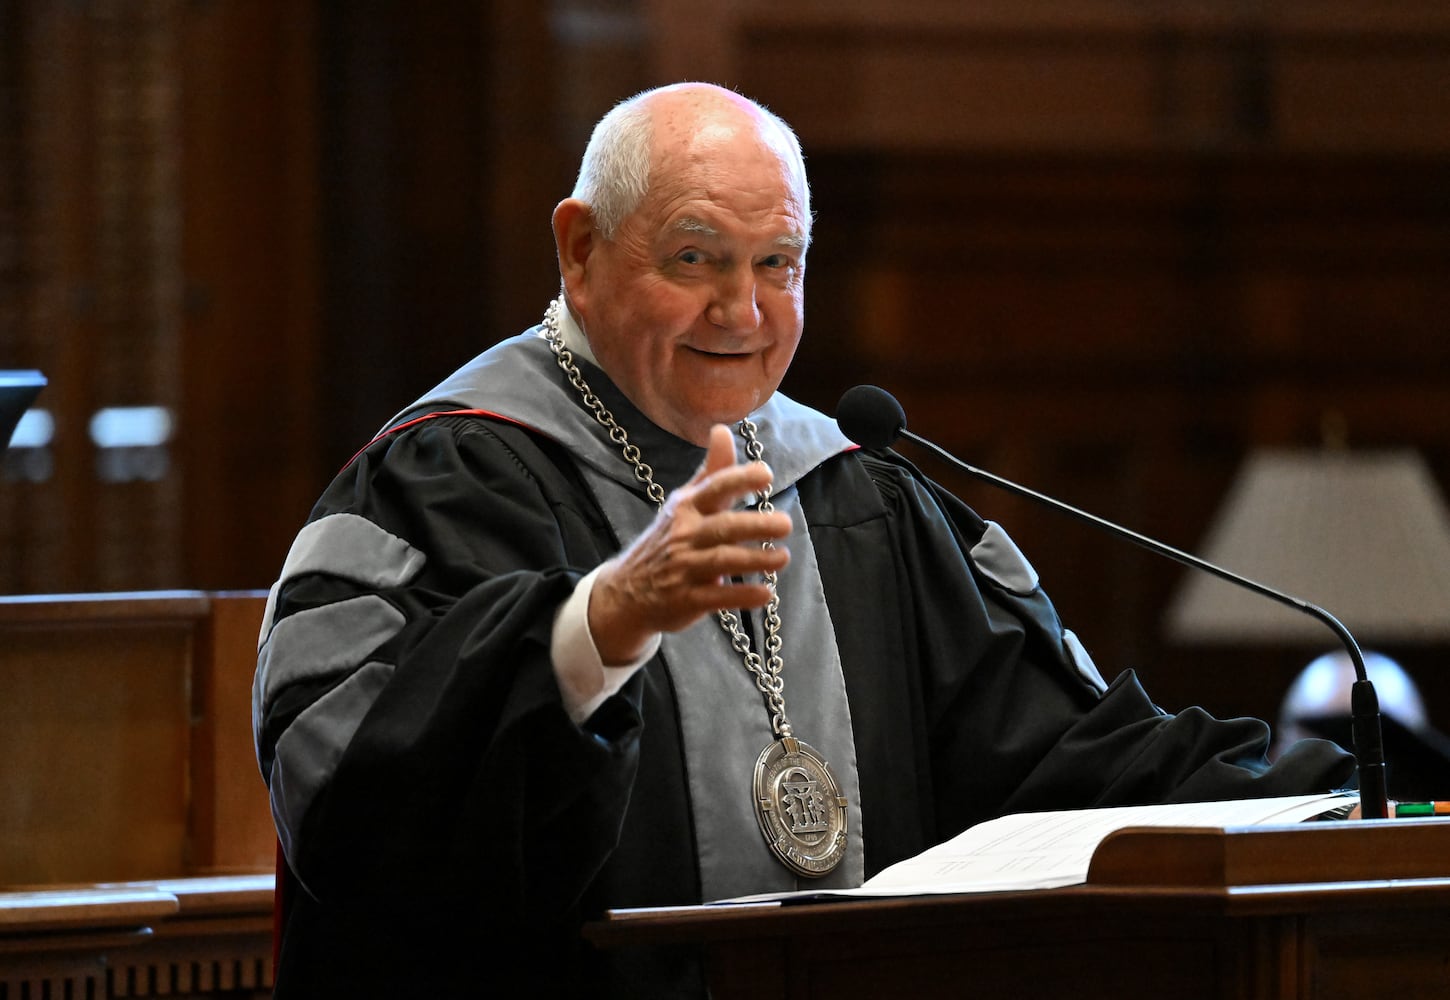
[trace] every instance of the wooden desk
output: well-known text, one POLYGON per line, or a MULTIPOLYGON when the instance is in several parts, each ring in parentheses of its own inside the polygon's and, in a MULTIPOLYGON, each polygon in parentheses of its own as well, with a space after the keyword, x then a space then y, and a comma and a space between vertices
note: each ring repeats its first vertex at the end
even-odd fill
POLYGON ((1132 830, 1113 835, 1100 846, 1087 884, 1058 890, 849 901, 793 906, 690 907, 614 912, 585 931, 602 948, 695 947, 704 953, 714 1000, 964 996, 1059 997, 1285 998, 1290 999, 1450 997, 1450 822, 1378 821, 1234 830, 1132 830))

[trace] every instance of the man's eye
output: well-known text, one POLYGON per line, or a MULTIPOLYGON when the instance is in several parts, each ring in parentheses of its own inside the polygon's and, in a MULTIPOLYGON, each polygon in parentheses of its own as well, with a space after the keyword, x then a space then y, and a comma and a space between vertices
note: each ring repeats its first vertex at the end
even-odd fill
POLYGON ((678 255, 678 259, 682 263, 691 265, 704 263, 705 259, 704 255, 700 251, 694 250, 685 250, 678 255))
POLYGON ((765 257, 761 261, 761 266, 772 269, 777 269, 790 266, 790 259, 782 253, 765 257))

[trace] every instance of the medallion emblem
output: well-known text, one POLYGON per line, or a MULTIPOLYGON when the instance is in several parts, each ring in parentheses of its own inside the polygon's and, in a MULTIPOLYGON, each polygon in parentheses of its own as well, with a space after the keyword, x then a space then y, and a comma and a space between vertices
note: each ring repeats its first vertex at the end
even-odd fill
POLYGON ((826 761, 809 745, 789 736, 768 745, 757 760, 754 772, 754 790, 758 823, 768 846, 787 867, 803 877, 822 877, 834 869, 845 855, 847 839, 847 800, 841 793, 826 761))

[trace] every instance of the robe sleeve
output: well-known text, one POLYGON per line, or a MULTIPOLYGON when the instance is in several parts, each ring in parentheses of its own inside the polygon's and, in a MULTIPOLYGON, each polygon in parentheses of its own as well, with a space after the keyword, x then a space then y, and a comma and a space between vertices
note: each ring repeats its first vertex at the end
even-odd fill
POLYGON ((921 696, 929 743, 925 755, 935 802, 935 837, 944 838, 976 822, 1011 812, 1165 802, 1257 797, 1328 791, 1353 784, 1353 758, 1327 741, 1307 741, 1271 764, 1266 757, 1270 734, 1267 725, 1255 719, 1218 720, 1198 707, 1170 715, 1154 705, 1131 670, 1105 685, 1082 645, 1065 629, 1032 568, 1004 532, 892 456, 890 461, 866 460, 889 508, 899 587, 905 595, 909 647, 917 651, 921 696))
POLYGON ((440 417, 376 442, 333 481, 295 543, 274 593, 254 687, 254 719, 260 760, 286 856, 309 894, 338 906, 366 900, 368 908, 411 899, 484 900, 501 913, 554 918, 571 907, 614 847, 636 769, 640 720, 637 703, 615 695, 580 726, 570 721, 548 656, 554 614, 577 580, 601 560, 599 524, 552 446, 515 429, 467 417, 440 417))

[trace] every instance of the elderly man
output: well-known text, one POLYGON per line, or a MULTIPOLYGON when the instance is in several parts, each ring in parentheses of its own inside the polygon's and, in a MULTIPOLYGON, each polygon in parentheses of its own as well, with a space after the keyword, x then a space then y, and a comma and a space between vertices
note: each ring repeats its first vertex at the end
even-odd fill
POLYGON ((574 193, 553 214, 563 293, 536 329, 485 352, 392 421, 328 488, 286 559, 263 630, 254 704, 258 752, 288 864, 277 996, 490 996, 524 982, 532 994, 702 995, 700 972, 689 954, 599 955, 582 942, 580 924, 610 907, 683 903, 769 890, 849 885, 976 822, 1011 811, 1331 790, 1349 780, 1353 761, 1327 743, 1303 743, 1269 766, 1263 723, 1160 712, 1128 671, 1107 686, 1078 640, 1061 627, 1030 566, 1007 537, 890 452, 853 449, 831 420, 777 393, 803 330, 803 282, 812 215, 800 147, 784 123, 735 93, 694 83, 644 93, 614 109, 594 131, 574 193))

